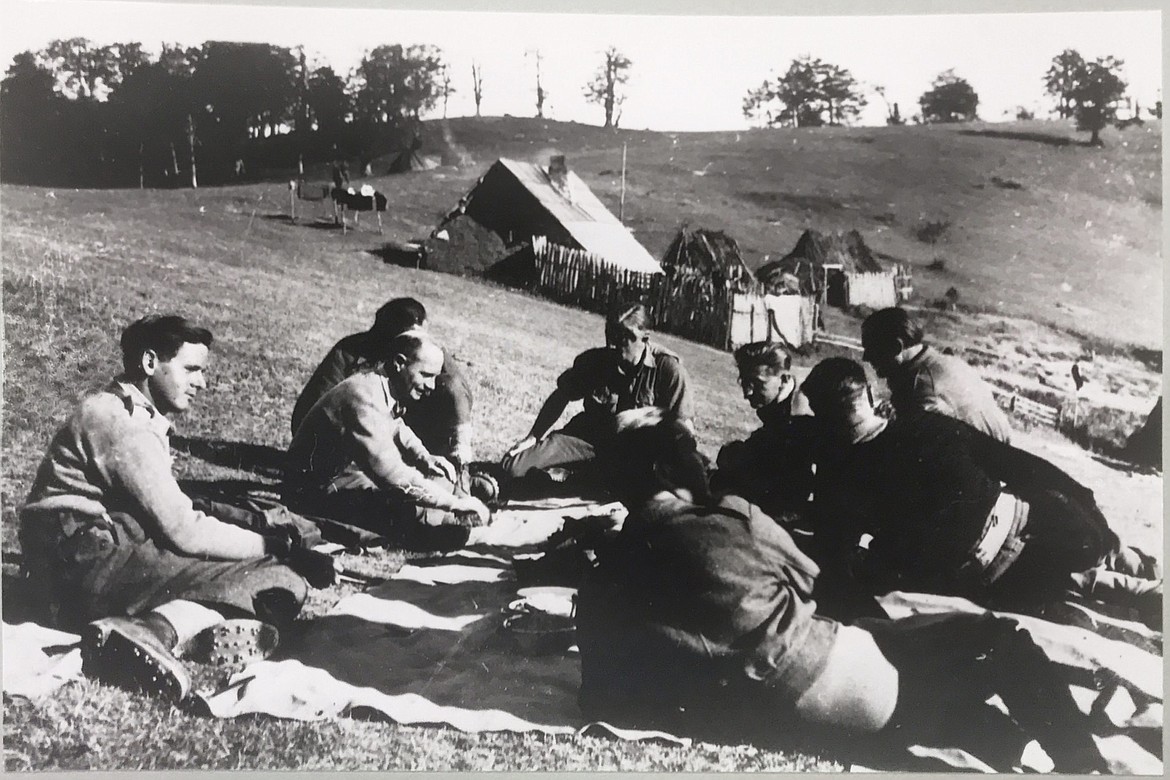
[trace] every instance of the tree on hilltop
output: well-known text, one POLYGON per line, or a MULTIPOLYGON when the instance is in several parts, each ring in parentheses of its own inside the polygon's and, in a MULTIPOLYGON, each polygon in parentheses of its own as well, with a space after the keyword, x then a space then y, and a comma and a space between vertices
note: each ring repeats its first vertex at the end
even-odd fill
POLYGON ((408 120, 418 120, 421 113, 434 107, 440 96, 440 80, 443 64, 439 48, 428 45, 414 45, 407 47, 395 44, 379 46, 366 53, 358 67, 355 77, 355 112, 363 120, 376 125, 396 125, 408 120))
POLYGON ((799 127, 845 124, 855 118, 867 102, 863 91, 849 70, 806 55, 793 60, 783 76, 765 80, 760 86, 749 91, 743 100, 743 113, 748 119, 760 118, 768 125, 787 125, 799 127))
POLYGON ((1120 75, 1124 62, 1111 56, 1107 56, 1085 64, 1083 70, 1078 74, 1076 83, 1071 94, 1073 101, 1073 115, 1076 119, 1077 129, 1091 132, 1090 145, 1101 146, 1100 130, 1115 119, 1119 105, 1124 97, 1128 85, 1120 75))
POLYGON ((473 96, 476 108, 476 117, 481 116, 481 105, 483 94, 483 74, 482 67, 474 60, 471 66, 472 78, 473 96))
POLYGON ((544 119, 544 106, 548 96, 547 92, 544 88, 542 81, 542 67, 543 57, 542 52, 538 49, 534 49, 526 52, 525 57, 532 56, 535 63, 535 70, 536 86, 535 90, 536 102, 536 117, 544 119))
POLYGON ((632 61, 614 47, 610 46, 604 53, 604 62, 598 69, 592 81, 585 86, 584 94, 588 101, 602 105, 604 112, 604 128, 616 128, 620 116, 620 109, 626 97, 620 88, 628 82, 632 61))
POLYGON ((978 96, 973 87, 964 79, 956 75, 952 68, 938 75, 932 84, 932 88, 918 99, 922 114, 922 120, 926 123, 947 123, 973 120, 977 118, 978 96))
POLYGON ((1073 94, 1079 79, 1085 68, 1085 60, 1076 50, 1066 49, 1054 58, 1044 77, 1045 92, 1057 99, 1056 112, 1061 119, 1071 118, 1074 114, 1074 99, 1073 94))

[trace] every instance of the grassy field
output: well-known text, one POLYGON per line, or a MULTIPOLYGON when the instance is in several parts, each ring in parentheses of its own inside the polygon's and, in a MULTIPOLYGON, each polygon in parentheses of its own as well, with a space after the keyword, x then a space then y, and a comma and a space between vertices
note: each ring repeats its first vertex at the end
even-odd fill
MULTIPOLYGON (((116 337, 126 322, 151 310, 180 311, 215 331, 211 386, 177 428, 176 469, 187 481, 272 483, 288 437, 288 416, 301 384, 336 337, 366 327, 385 298, 411 294, 429 304, 434 332, 470 368, 481 455, 492 458, 525 432, 558 373, 581 349, 601 343, 600 318, 476 281, 385 265, 374 255, 385 239, 423 236, 496 156, 544 157, 554 148, 615 207, 621 140, 629 140, 632 164, 627 210, 639 238, 659 255, 681 221, 731 231, 756 263, 789 250, 803 227, 860 227, 873 248, 920 265, 946 253, 946 274, 961 274, 963 299, 978 306, 976 313, 939 316, 935 328, 945 341, 972 342, 1018 357, 1017 379, 1033 369, 1029 355, 1055 363, 1091 345, 1108 374, 1129 377, 1112 395, 1156 392, 1161 368, 1158 137, 1138 130, 1111 137, 1105 152, 995 135, 1003 127, 873 129, 681 135, 606 132, 576 125, 488 119, 452 121, 453 134, 478 165, 375 181, 391 198, 385 236, 286 223, 287 191, 278 183, 193 191, 74 191, 13 187, 0 189, 5 346, 2 491, 5 586, 19 565, 14 516, 51 434, 81 394, 104 383, 117 364, 116 337), (1027 303, 1026 290, 1053 290, 1001 261, 1008 243, 1035 268, 1074 281, 1063 301, 1093 312, 1066 316, 1058 306, 1027 303), (930 248, 911 235, 920 213, 952 220, 950 241, 930 248), (1064 234, 1088 220, 1122 236, 1126 250, 1084 246, 1085 233, 1064 234), (1001 234, 1008 198, 1021 198, 1021 234, 1001 234), (1091 294, 1096 263, 1116 264, 1108 296, 1091 294), (1024 182, 1024 190, 1001 189, 989 182, 993 174, 1024 182), (1109 184, 1086 172, 1110 165, 1109 184), (1153 310, 1159 327, 1149 330, 1141 317, 1153 310)), ((6 701, 6 768, 254 768, 752 770, 832 769, 832 761, 791 752, 699 745, 688 750, 587 739, 467 734, 349 720, 312 725, 250 718, 231 721, 206 720, 84 680, 37 706, 6 701)), ((1054 433, 1023 432, 1019 440, 1091 485, 1122 534, 1151 551, 1161 551, 1161 478, 1112 471, 1054 433)), ((706 452, 754 427, 754 417, 739 397, 729 355, 666 336, 662 340, 681 354, 693 378, 699 439, 706 452)), ((347 589, 316 592, 306 613, 319 615, 347 589)), ((372 572, 394 569, 399 557, 351 560, 372 572)), ((18 594, 5 587, 5 618, 19 616, 18 594)), ((925 270, 917 269, 920 288, 932 284, 925 270)), ((1044 125, 1044 132, 1067 137, 1067 130, 1044 125)))

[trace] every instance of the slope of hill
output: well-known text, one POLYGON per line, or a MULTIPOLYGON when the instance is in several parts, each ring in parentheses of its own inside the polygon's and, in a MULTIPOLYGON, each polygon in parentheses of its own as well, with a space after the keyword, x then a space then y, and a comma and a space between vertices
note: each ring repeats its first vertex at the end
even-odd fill
MULTIPOLYGON (((117 333, 128 321, 149 311, 179 311, 209 325, 215 333, 210 386, 180 425, 175 467, 186 480, 270 482, 288 439, 288 415, 301 384, 336 337, 369 325, 375 309, 391 295, 412 295, 428 303, 436 335, 467 364, 474 391, 480 453, 493 458, 526 432, 543 398, 577 351, 602 341, 600 318, 473 280, 384 265, 374 254, 387 239, 423 236, 497 155, 544 157, 556 148, 616 210, 621 138, 632 144, 627 213, 647 247, 660 254, 681 219, 731 231, 756 258, 788 250, 803 227, 859 227, 876 249, 920 263, 947 251, 947 274, 969 263, 991 264, 996 256, 977 253, 962 261, 953 248, 993 240, 1006 218, 1000 197, 1038 198, 1020 212, 1067 229, 1074 220, 1058 206, 1062 187, 1096 225, 1114 213, 1133 220, 1127 235, 1151 296, 1161 297, 1157 236, 1144 232, 1161 212, 1141 173, 1156 169, 1157 147, 1116 144, 1103 152, 938 129, 756 133, 671 136, 504 119, 452 121, 452 137, 478 161, 477 167, 373 179, 391 199, 385 237, 373 233, 368 223, 344 236, 323 222, 287 223, 288 189, 278 183, 192 191, 73 191, 7 186, 1 189, 5 358, 3 404, 2 527, 6 598, 19 560, 15 515, 50 436, 80 394, 105 382, 117 363, 117 333), (905 232, 918 212, 902 211, 911 202, 929 206, 932 191, 940 203, 984 204, 987 215, 954 222, 955 243, 929 249, 905 232), (962 189, 963 177, 987 167, 989 148, 1046 161, 1034 169, 1007 157, 988 175, 1025 182, 1026 189, 962 189), (1083 166, 1106 160, 1131 176, 1106 187, 1084 182, 1083 166), (903 154, 933 143, 941 160, 930 177, 925 162, 909 175, 903 154), (884 171, 899 187, 868 178, 884 171), (811 211, 792 212, 790 194, 811 211), (895 216, 872 215, 884 201, 895 216), (858 206, 838 209, 820 197, 858 206), (951 181, 951 193, 932 177, 951 181)), ((363 723, 302 724, 267 721, 209 721, 87 681, 41 705, 16 709, 5 743, 8 768, 233 768, 534 769, 830 769, 831 761, 755 748, 628 746, 587 739, 542 742, 515 735, 470 736, 434 729, 363 723)), ((1149 475, 1121 476, 1054 435, 1021 433, 1020 443, 1050 457, 1094 489, 1121 535, 1153 551, 1161 551, 1161 479, 1149 475)), ((698 435, 706 452, 754 427, 755 419, 740 397, 728 354, 665 336, 689 367, 694 387, 698 435)), ((987 313, 970 319, 940 315, 933 327, 947 339, 979 329, 982 349, 1037 353, 1051 331, 1015 317, 999 332, 987 313)), ((1086 300, 1096 319, 1073 317, 1070 325, 1105 337, 1119 325, 1138 325, 1142 301, 1126 309, 1119 293, 1086 300)), ((964 301, 1015 295, 1019 288, 1048 289, 1017 275, 967 272, 982 285, 960 282, 964 301)), ((1027 249, 1078 269, 1090 252, 1056 256, 1035 222, 1027 249)), ((1039 304, 1017 313, 1055 321, 1061 310, 1039 304)), ((1132 361, 1133 383, 1158 384, 1153 371, 1132 361)), ((316 593, 309 614, 320 614, 340 593, 316 593)))
MULTIPOLYGON (((577 124, 514 118, 450 119, 450 135, 477 161, 473 169, 447 175, 466 183, 501 155, 546 163, 549 153, 560 152, 614 212, 618 212, 622 144, 627 144, 626 222, 652 254, 662 255, 681 222, 728 231, 736 238, 753 268, 790 250, 804 229, 857 229, 886 262, 904 262, 915 268, 915 285, 923 301, 935 300, 953 285, 965 303, 979 309, 1021 315, 1117 342, 1160 348, 1162 338, 1161 209, 1161 123, 1104 133, 1105 149, 1088 148, 1067 122, 1046 122, 886 128, 815 128, 679 134, 604 129, 577 124), (933 244, 917 238, 933 224, 938 236, 933 244), (941 259, 941 271, 926 268, 941 259)), ((436 122, 424 134, 424 149, 441 149, 446 142, 436 122)))

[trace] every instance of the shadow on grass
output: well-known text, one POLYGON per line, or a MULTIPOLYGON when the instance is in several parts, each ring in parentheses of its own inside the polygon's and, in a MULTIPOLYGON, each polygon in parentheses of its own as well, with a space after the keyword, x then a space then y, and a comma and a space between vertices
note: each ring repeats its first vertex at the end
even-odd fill
POLYGON ((300 217, 294 220, 285 213, 264 214, 263 219, 288 225, 292 225, 321 230, 340 230, 342 225, 333 221, 331 216, 315 216, 308 219, 304 217, 300 217))
POLYGON ((412 268, 421 268, 424 257, 421 248, 415 248, 400 244, 392 243, 386 243, 382 247, 368 250, 367 253, 380 259, 385 263, 412 268))
POLYGON ((1088 146, 1088 143, 1062 136, 1056 136, 1040 133, 1017 131, 995 130, 961 130, 958 134, 968 136, 997 138, 1009 140, 1031 141, 1057 147, 1074 146, 1088 146))
POLYGON ((270 446, 251 443, 203 439, 174 436, 172 440, 172 447, 177 451, 219 466, 236 469, 267 478, 280 479, 283 475, 286 455, 284 451, 270 446))

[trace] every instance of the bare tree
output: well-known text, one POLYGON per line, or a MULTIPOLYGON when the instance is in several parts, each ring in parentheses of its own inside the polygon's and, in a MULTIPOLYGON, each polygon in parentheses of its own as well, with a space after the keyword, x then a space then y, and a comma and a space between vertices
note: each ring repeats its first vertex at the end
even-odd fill
POLYGON ((547 95, 543 87, 542 80, 542 65, 543 57, 540 49, 534 49, 526 52, 525 56, 532 56, 535 62, 536 88, 536 118, 544 118, 543 108, 547 95))
POLYGON ((612 46, 605 50, 605 60, 590 83, 585 88, 585 96, 591 102, 603 105, 605 116, 604 128, 615 128, 615 109, 617 118, 620 119, 620 108, 626 97, 618 89, 627 82, 632 62, 615 48, 612 46))
POLYGON ((482 68, 474 60, 471 65, 473 81, 473 93, 476 109, 476 115, 478 118, 481 114, 482 88, 482 68))
POLYGON ((440 81, 440 86, 443 102, 443 119, 447 118, 449 96, 456 91, 452 84, 448 65, 445 62, 442 66, 440 81))

